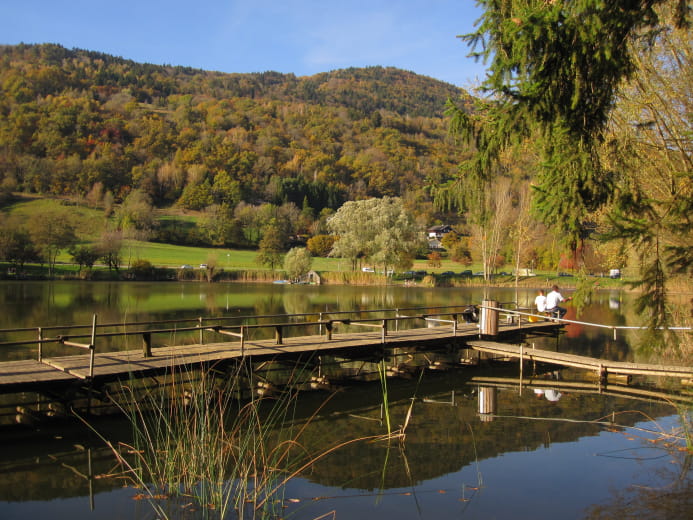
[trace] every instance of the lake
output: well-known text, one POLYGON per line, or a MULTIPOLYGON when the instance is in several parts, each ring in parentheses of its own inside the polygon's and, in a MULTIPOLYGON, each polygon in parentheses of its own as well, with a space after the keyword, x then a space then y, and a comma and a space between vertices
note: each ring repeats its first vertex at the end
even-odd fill
MULTIPOLYGON (((531 383, 520 384, 517 365, 497 364, 478 368, 452 365, 436 371, 431 360, 446 353, 401 352, 417 369, 386 378, 387 407, 384 411, 382 380, 355 376, 375 361, 325 356, 320 360, 320 371, 335 383, 328 388, 300 393, 281 428, 297 433, 295 444, 319 458, 272 497, 269 518, 317 519, 322 518, 396 519, 484 518, 592 519, 613 518, 690 518, 693 513, 691 452, 686 450, 680 414, 691 409, 677 382, 658 380, 633 381, 640 394, 600 391, 576 370, 539 371, 531 383), (394 429, 406 423, 405 436, 392 441, 371 440, 386 433, 388 416, 394 429)), ((531 307, 536 291, 527 289, 313 286, 263 284, 0 282, 0 329, 90 323, 95 312, 100 323, 221 316, 240 316, 476 304, 487 298, 531 307)), ((116 464, 102 439, 75 421, 58 420, 36 425, 4 425, 0 430, 0 515, 1 519, 46 518, 150 519, 158 517, 140 490, 113 476, 116 464)), ((529 339, 538 347, 618 360, 649 360, 639 332, 613 332, 584 325, 568 325, 560 336, 529 339)), ((598 292, 579 318, 583 322, 616 325, 641 325, 628 292, 598 292)), ((92 418, 91 426, 110 441, 130 441, 131 429, 128 422, 106 416, 92 418)), ((158 500, 170 518, 216 518, 214 510, 197 511, 191 500, 158 500)), ((35 345, 2 351, 3 360, 31 356, 35 345)), ((570 303, 568 319, 578 318, 570 303)), ((281 374, 287 366, 277 366, 272 373, 281 374)))

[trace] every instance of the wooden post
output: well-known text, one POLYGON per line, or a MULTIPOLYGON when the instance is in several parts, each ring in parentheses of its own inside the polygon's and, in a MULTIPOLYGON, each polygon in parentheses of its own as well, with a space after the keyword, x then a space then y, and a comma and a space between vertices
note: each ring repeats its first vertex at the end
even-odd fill
POLYGON ((457 314, 452 314, 453 324, 453 336, 456 336, 457 332, 457 324, 458 324, 457 320, 458 318, 457 314))
POLYGON ((387 320, 385 319, 382 320, 382 326, 381 341, 384 345, 385 341, 385 337, 387 336, 387 320))
POLYGON ((94 366, 95 354, 95 343, 96 331, 97 315, 93 314, 92 326, 91 341, 89 346, 90 354, 90 361, 89 376, 91 380, 93 377, 94 366))
POLYGON ((492 300, 482 300, 482 308, 480 330, 481 337, 488 336, 493 337, 497 336, 498 330, 499 311, 495 309, 499 308, 499 302, 492 300))
POLYGON ((94 494, 94 478, 92 466, 92 452, 90 447, 87 452, 88 462, 88 471, 87 476, 89 487, 89 494, 90 510, 94 511, 95 507, 94 494))
POLYGON ((204 344, 204 334, 203 323, 203 319, 202 317, 198 317, 199 337, 199 342, 200 344, 204 344))
POLYGON ((42 362, 42 339, 43 341, 42 332, 42 328, 38 326, 38 363, 42 362))
POLYGON ((143 357, 147 358, 152 357, 151 342, 151 333, 149 332, 145 332, 142 334, 143 342, 142 346, 143 348, 143 357))
POLYGON ((240 326, 241 344, 241 356, 244 357, 244 353, 245 333, 245 326, 243 325, 240 326))

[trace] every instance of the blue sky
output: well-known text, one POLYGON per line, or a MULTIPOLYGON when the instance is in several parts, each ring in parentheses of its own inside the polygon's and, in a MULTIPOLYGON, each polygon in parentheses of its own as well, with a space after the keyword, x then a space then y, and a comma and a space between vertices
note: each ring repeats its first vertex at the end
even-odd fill
POLYGON ((480 14, 474 0, 204 0, 123 0, 111 2, 76 0, 22 0, 4 2, 0 19, 0 44, 55 42, 69 48, 80 48, 107 53, 140 62, 177 65, 226 72, 259 72, 271 70, 303 76, 342 68, 379 65, 398 67, 467 88, 484 78, 484 66, 467 57, 469 49, 457 36, 471 31, 480 14))

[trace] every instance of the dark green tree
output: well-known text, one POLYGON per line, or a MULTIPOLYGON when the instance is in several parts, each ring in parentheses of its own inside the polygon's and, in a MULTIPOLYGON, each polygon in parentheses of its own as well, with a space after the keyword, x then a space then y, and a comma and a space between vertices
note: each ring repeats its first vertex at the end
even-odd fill
POLYGON ((91 269, 100 256, 98 249, 90 246, 82 245, 70 249, 70 254, 74 262, 78 264, 80 274, 83 267, 91 269))
MULTIPOLYGON (((557 233, 567 247, 575 251, 585 235, 585 224, 592 212, 607 201, 612 189, 611 173, 604 165, 597 152, 621 82, 636 71, 631 44, 636 39, 651 38, 662 26, 656 7, 663 4, 675 4, 677 25, 686 24, 689 10, 686 0, 641 0, 604 2, 600 0, 548 1, 530 0, 479 0, 484 11, 476 31, 462 37, 472 47, 472 56, 489 61, 488 76, 480 88, 487 98, 479 102, 476 112, 470 113, 462 103, 451 100, 448 105, 453 131, 476 145, 477 152, 463 170, 463 175, 486 179, 491 176, 503 151, 533 135, 542 151, 542 166, 536 181, 535 209, 539 217, 557 233)), ((469 183, 452 183, 447 189, 459 191, 469 183)))
POLYGON ((40 253, 32 241, 28 232, 19 226, 18 222, 11 219, 4 219, 0 214, 0 259, 11 263, 13 266, 21 269, 25 263, 42 261, 40 253))

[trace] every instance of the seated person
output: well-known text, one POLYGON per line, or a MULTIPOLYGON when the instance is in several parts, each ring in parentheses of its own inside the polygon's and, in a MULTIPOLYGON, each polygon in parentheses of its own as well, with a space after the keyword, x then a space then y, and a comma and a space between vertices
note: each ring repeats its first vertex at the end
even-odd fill
POLYGON ((564 298, 561 294, 557 285, 552 285, 552 291, 546 296, 546 311, 551 313, 560 319, 564 317, 567 312, 567 309, 558 305, 558 304, 562 302, 571 300, 573 298, 564 298))
POLYGON ((546 302, 547 300, 544 289, 541 289, 535 299, 535 304, 538 313, 543 314, 546 310, 546 302))

